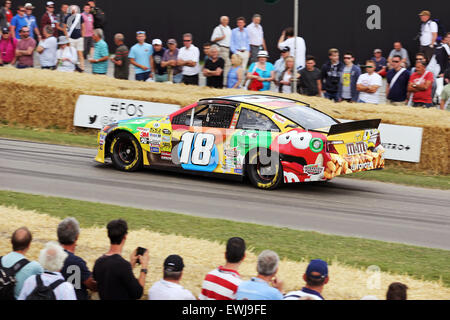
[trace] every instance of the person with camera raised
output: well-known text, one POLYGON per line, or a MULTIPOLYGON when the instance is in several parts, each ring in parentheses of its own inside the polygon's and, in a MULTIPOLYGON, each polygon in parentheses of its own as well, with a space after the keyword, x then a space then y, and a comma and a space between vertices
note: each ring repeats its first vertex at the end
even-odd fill
POLYGON ((97 281, 98 292, 101 300, 135 300, 141 298, 144 289, 149 257, 148 250, 138 253, 136 248, 130 256, 130 262, 126 261, 121 255, 127 237, 128 229, 127 222, 121 219, 108 222, 107 230, 110 241, 110 247, 109 251, 96 260, 93 270, 94 281, 97 281), (141 267, 139 278, 137 280, 133 273, 133 268, 140 263, 141 267))

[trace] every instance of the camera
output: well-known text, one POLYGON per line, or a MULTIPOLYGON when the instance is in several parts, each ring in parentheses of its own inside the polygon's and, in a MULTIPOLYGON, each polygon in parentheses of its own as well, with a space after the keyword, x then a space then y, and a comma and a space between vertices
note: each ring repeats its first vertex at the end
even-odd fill
MULTIPOLYGON (((147 250, 147 249, 142 247, 138 247, 136 250, 136 256, 143 256, 147 250)), ((140 263, 139 257, 136 261, 137 264, 141 264, 140 263)))

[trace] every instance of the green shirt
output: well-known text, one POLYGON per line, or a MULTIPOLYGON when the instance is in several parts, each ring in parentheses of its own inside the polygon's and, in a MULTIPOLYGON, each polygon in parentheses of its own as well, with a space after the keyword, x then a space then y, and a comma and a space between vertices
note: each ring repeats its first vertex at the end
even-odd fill
MULTIPOLYGON (((97 60, 109 55, 108 45, 107 44, 104 40, 101 40, 94 44, 94 55, 93 59, 97 60)), ((107 73, 108 65, 108 60, 106 60, 101 62, 95 63, 92 64, 92 72, 98 74, 105 74, 107 73)))
POLYGON ((450 97, 450 83, 446 85, 445 85, 441 94, 441 101, 446 101, 448 104, 448 101, 450 97))

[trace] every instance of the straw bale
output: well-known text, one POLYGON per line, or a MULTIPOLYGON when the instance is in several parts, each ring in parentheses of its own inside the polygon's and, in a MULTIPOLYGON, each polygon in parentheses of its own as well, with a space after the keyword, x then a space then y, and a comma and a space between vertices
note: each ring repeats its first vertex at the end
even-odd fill
MULTIPOLYGON (((198 296, 200 292, 203 279, 205 274, 223 263, 225 247, 220 243, 173 235, 163 235, 143 229, 129 232, 124 249, 123 256, 128 259, 133 249, 139 246, 148 247, 150 255, 149 271, 146 283, 144 300, 151 285, 162 277, 162 267, 165 257, 171 254, 178 254, 182 256, 186 265, 181 284, 198 296)), ((450 299, 450 289, 437 282, 423 281, 411 278, 406 275, 396 275, 383 272, 378 274, 344 265, 334 260, 329 267, 330 282, 325 287, 323 294, 327 299, 336 300, 345 299, 349 300, 358 299, 366 295, 375 295, 380 299, 384 299, 386 290, 389 284, 396 281, 404 283, 409 287, 408 294, 409 299, 450 299), (374 278, 380 280, 377 288, 376 282, 370 282, 374 278), (367 283, 375 285, 368 287, 367 283)), ((0 206, 0 255, 4 255, 11 250, 10 243, 10 237, 13 231, 22 226, 27 226, 33 234, 33 243, 27 256, 31 259, 37 259, 40 251, 48 240, 56 240, 56 228, 60 220, 45 214, 8 207, 0 206)), ((97 258, 107 251, 109 246, 106 228, 82 228, 76 253, 87 261, 88 265, 91 270, 97 258)), ((284 281, 286 291, 296 290, 301 288, 304 284, 301 278, 308 263, 291 261, 285 259, 280 264, 278 277, 284 281)), ((242 265, 239 270, 244 281, 255 275, 257 257, 250 247, 242 265)), ((137 277, 139 267, 135 271, 137 277)))
MULTIPOLYGON (((153 83, 122 80, 117 80, 110 77, 75 73, 70 74, 45 70, 32 69, 22 70, 7 67, 0 69, 0 119, 10 122, 39 127, 56 127, 73 130, 73 116, 76 100, 80 94, 94 95, 175 104, 183 106, 196 102, 200 98, 242 94, 248 94, 250 91, 231 89, 217 89, 179 84, 153 83)), ((270 92, 266 94, 287 96, 308 103, 312 106, 337 118, 360 120, 374 118, 381 118, 383 123, 420 127, 424 128, 423 142, 420 163, 396 162, 395 166, 414 170, 427 171, 437 174, 450 174, 450 112, 433 109, 411 108, 404 106, 396 106, 348 103, 344 102, 337 104, 323 98, 302 96, 295 94, 282 94, 270 92)))

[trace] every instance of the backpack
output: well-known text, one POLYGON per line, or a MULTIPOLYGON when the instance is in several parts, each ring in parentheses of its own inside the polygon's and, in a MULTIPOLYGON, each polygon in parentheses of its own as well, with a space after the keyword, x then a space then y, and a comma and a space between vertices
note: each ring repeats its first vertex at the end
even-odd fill
POLYGON ((445 37, 446 33, 446 31, 442 21, 439 19, 432 19, 438 26, 438 36, 436 40, 437 43, 441 42, 441 40, 445 37))
POLYGON ((56 300, 56 297, 54 293, 54 289, 55 289, 61 284, 65 282, 66 281, 62 279, 58 279, 48 286, 44 285, 40 275, 36 275, 36 286, 34 290, 26 297, 26 300, 56 300))
POLYGON ((12 267, 8 268, 4 267, 0 261, 0 300, 13 300, 15 299, 14 295, 14 291, 16 283, 17 282, 15 276, 22 268, 30 262, 30 261, 24 258, 15 263, 12 267))

